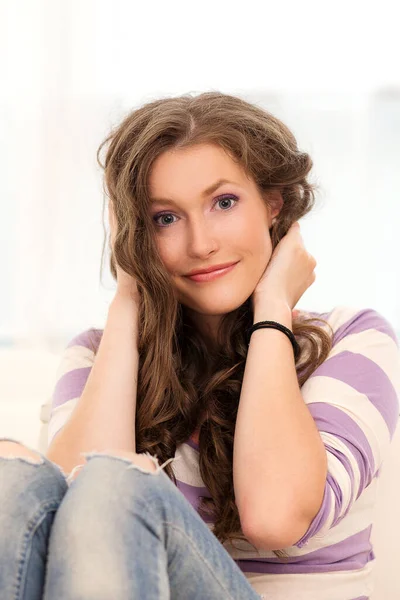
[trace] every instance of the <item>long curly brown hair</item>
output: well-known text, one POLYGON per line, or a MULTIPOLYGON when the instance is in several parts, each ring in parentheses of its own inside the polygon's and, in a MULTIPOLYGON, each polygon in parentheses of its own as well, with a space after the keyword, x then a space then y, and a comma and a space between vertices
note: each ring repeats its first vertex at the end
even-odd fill
MULTIPOLYGON (((139 367, 135 424, 137 452, 149 452, 163 462, 174 456, 177 446, 186 441, 199 426, 199 465, 201 477, 212 498, 203 498, 198 510, 203 515, 212 513, 214 517, 213 533, 221 542, 247 539, 243 533, 235 500, 232 468, 235 425, 248 348, 247 330, 254 323, 250 298, 235 310, 222 317, 216 348, 212 351, 191 321, 185 307, 176 298, 171 280, 159 256, 149 212, 148 177, 153 163, 160 154, 172 148, 187 148, 204 143, 217 144, 236 160, 253 179, 266 203, 271 190, 279 190, 284 201, 276 223, 270 230, 273 250, 292 224, 310 211, 314 205, 316 186, 305 180, 313 165, 310 155, 299 150, 294 135, 280 120, 262 108, 237 97, 217 92, 208 92, 193 96, 189 94, 152 101, 131 112, 115 127, 98 148, 97 159, 104 172, 104 194, 113 201, 118 224, 118 232, 110 262, 111 275, 118 280, 114 260, 137 281, 140 299, 139 314, 139 367), (108 144, 104 165, 100 160, 100 152, 108 144)), ((293 332, 302 350, 295 366, 300 387, 327 356, 332 346, 333 331, 325 320, 302 313, 293 322, 293 332)), ((167 463, 164 471, 176 483, 171 463, 167 463)), ((277 549, 276 556, 285 559, 286 552, 277 549)))

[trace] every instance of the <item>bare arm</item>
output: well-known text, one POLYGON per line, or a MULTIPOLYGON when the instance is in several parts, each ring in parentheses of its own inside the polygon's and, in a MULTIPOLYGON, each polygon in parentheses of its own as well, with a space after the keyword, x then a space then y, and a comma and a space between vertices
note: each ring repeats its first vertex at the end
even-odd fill
MULTIPOLYGON (((243 525, 248 536, 259 549, 276 549, 290 546, 304 534, 322 504, 327 470, 327 460, 324 445, 316 425, 303 399, 298 385, 291 343, 285 334, 274 329, 262 329, 254 332, 250 343, 241 392, 234 439, 233 473, 236 501, 243 525)), ((279 322, 292 330, 291 310, 281 303, 272 301, 255 308, 254 322, 270 319, 279 322)))
POLYGON ((102 339, 84 390, 76 405, 70 418, 61 431, 54 439, 45 454, 50 460, 58 464, 66 473, 70 473, 74 466, 85 462, 80 452, 108 450, 114 448, 136 453, 135 425, 138 364, 137 336, 138 324, 138 311, 136 302, 127 295, 117 293, 110 305, 102 339))

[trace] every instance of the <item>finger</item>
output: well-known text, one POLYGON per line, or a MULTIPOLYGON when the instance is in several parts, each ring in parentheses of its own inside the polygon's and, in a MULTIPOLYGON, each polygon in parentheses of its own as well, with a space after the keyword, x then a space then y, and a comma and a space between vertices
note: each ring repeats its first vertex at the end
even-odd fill
POLYGON ((291 235, 296 235, 301 237, 302 235, 299 222, 297 221, 293 223, 292 224, 287 232, 293 234, 291 235))

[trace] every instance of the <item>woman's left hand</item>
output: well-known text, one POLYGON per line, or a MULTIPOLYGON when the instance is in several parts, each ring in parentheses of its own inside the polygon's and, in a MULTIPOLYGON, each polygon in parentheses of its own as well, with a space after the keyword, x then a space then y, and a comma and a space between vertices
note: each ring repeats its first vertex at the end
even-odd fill
POLYGON ((314 282, 316 277, 314 271, 317 263, 315 259, 305 248, 301 234, 299 222, 295 222, 290 228, 287 233, 278 243, 265 270, 254 291, 252 296, 253 308, 259 304, 277 299, 285 303, 292 310, 305 292, 314 282))

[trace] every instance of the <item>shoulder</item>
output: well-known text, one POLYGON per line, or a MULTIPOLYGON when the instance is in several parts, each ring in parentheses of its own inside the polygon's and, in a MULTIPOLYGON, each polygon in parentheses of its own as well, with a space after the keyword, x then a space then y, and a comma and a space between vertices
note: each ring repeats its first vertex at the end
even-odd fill
POLYGON ((84 348, 93 352, 96 353, 98 349, 103 333, 104 329, 98 329, 92 328, 84 331, 74 336, 68 343, 65 350, 69 350, 71 348, 84 348))
POLYGON ((81 391, 84 385, 95 360, 95 356, 99 346, 103 330, 93 329, 88 329, 74 336, 67 344, 61 356, 56 375, 56 383, 53 395, 53 408, 78 395, 81 391))
MULTIPOLYGON (((322 319, 328 323, 332 330, 333 334, 333 347, 342 342, 346 338, 358 335, 358 339, 364 339, 366 343, 374 339, 391 340, 396 347, 399 348, 399 340, 393 326, 388 319, 375 309, 370 307, 365 308, 348 305, 338 305, 328 312, 302 311, 304 315, 314 319, 319 323, 319 319, 322 319)), ((347 343, 353 341, 348 338, 347 343)))
POLYGON ((332 347, 327 357, 311 375, 304 385, 305 402, 326 401, 338 407, 347 406, 346 411, 354 417, 357 411, 363 412, 364 418, 369 414, 376 427, 377 418, 372 414, 371 405, 375 408, 383 418, 391 435, 393 434, 398 419, 400 398, 400 359, 399 342, 392 324, 380 313, 372 308, 357 308, 349 306, 338 306, 324 316, 334 332, 332 347))
POLYGON ((78 368, 91 367, 98 349, 103 332, 103 330, 93 328, 81 332, 74 336, 66 345, 61 355, 61 358, 57 374, 57 379, 61 378, 64 375, 78 368))
POLYGON ((49 446, 56 434, 60 431, 67 421, 72 413, 73 409, 82 393, 89 375, 94 363, 96 353, 102 336, 103 330, 95 329, 88 329, 74 336, 69 342, 64 349, 61 356, 56 375, 56 380, 51 399, 51 408, 50 419, 48 425, 48 444, 49 446))

